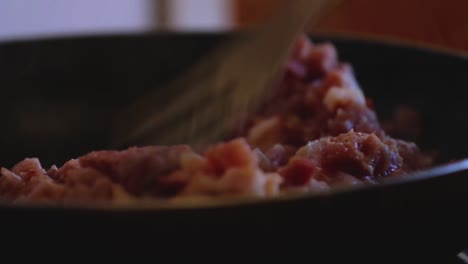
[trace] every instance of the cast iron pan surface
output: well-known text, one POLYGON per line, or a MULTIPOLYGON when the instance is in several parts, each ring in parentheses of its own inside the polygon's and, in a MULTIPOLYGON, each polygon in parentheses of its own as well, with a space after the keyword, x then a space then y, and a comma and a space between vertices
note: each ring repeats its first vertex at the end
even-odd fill
MULTIPOLYGON (((369 261, 377 263, 449 263, 468 243, 467 223, 468 177, 449 177, 438 179, 379 187, 325 196, 199 209, 173 210, 100 210, 69 208, 0 207, 0 242, 3 252, 18 253, 17 258, 46 256, 50 261, 57 259, 67 262, 96 259, 98 255, 108 262, 116 260, 130 260, 134 263, 182 258, 207 261, 239 260, 248 261, 254 256, 266 261, 283 258, 318 263, 369 261)), ((60 165, 67 160, 95 149, 104 149, 109 146, 111 113, 153 88, 171 79, 228 36, 215 34, 156 34, 152 35, 84 37, 0 43, 0 85, 2 92, 0 115, 3 124, 0 134, 0 166, 9 167, 26 157, 40 157, 44 166, 60 165)), ((465 138, 468 133, 468 123, 465 118, 468 60, 460 56, 403 46, 336 38, 316 38, 321 41, 331 41, 337 46, 341 60, 351 62, 366 94, 375 100, 378 113, 384 117, 390 115, 395 106, 402 104, 415 107, 423 114, 424 134, 419 143, 423 148, 437 149, 445 160, 468 156, 465 138)))

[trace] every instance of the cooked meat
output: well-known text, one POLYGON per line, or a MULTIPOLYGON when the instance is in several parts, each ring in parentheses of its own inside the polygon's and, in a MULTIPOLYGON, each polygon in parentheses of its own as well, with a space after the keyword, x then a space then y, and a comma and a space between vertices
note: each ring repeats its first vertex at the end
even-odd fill
MULTIPOLYGON (((401 177, 413 170, 430 166, 432 160, 422 153, 415 144, 392 138, 386 133, 380 124, 370 98, 366 98, 354 76, 352 66, 339 61, 337 52, 332 44, 314 44, 303 36, 297 42, 292 51, 282 80, 267 101, 262 102, 258 111, 247 117, 241 130, 232 135, 231 140, 215 144, 202 153, 195 152, 188 146, 158 146, 134 147, 120 151, 96 151, 69 161, 59 168, 53 165, 47 172, 36 158, 22 160, 10 170, 2 168, 0 172, 0 199, 12 202, 30 201, 81 202, 105 201, 124 202, 147 198, 170 199, 227 196, 253 196, 266 197, 295 191, 322 192, 338 187, 377 183, 379 179, 386 177, 401 177)), ((406 124, 410 121, 399 116, 399 124, 406 124)), ((419 135, 420 131, 408 131, 409 134, 419 135)))
POLYGON ((325 136, 337 136, 352 130, 367 133, 375 133, 380 136, 384 135, 369 99, 365 97, 356 80, 351 65, 338 62, 335 49, 330 44, 314 45, 303 37, 296 46, 283 81, 270 99, 262 104, 258 112, 250 116, 244 130, 239 134, 246 136, 250 144, 265 151, 277 144, 289 145, 298 148, 304 145, 309 141, 318 139, 325 136))
POLYGON ((175 146, 171 147, 161 146, 153 146, 151 147, 133 148, 123 151, 96 151, 79 158, 79 163, 82 168, 90 168, 98 171, 114 181, 120 184, 131 193, 135 195, 151 194, 156 195, 164 195, 165 189, 161 179, 173 171, 179 169, 181 157, 184 153, 191 153, 192 151, 188 146, 175 146))

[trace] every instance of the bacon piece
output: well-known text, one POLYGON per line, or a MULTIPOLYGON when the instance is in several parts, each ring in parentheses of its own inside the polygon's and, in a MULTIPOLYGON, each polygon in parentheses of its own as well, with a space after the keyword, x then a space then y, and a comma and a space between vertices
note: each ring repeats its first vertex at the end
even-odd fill
POLYGON ((246 143, 245 139, 236 139, 226 143, 222 143, 214 146, 210 148, 206 151, 205 156, 212 171, 217 175, 222 175, 229 169, 235 167, 251 167, 255 166, 256 162, 256 158, 251 151, 250 146, 246 143))
POLYGON ((161 146, 154 146, 138 148, 134 147, 124 151, 96 151, 79 158, 80 165, 84 168, 92 168, 108 176, 114 181, 120 183, 131 193, 136 195, 151 194, 157 195, 161 190, 160 180, 180 168, 181 156, 185 153, 190 153, 193 151, 187 146, 180 145, 171 147, 161 146))
POLYGON ((12 172, 19 176, 24 180, 27 181, 32 177, 46 174, 46 172, 42 167, 38 158, 28 158, 18 163, 12 168, 12 172))
POLYGON ((288 186, 302 186, 307 184, 313 176, 316 168, 316 164, 312 160, 296 157, 291 160, 286 167, 284 167, 279 170, 279 174, 283 177, 284 181, 283 186, 287 187, 288 186))
POLYGON ((368 175, 370 179, 388 176, 391 175, 406 164, 410 167, 414 169, 418 166, 417 162, 412 162, 411 156, 418 157, 424 156, 420 152, 416 145, 388 138, 382 139, 373 134, 361 133, 353 131, 334 137, 329 137, 311 142, 299 150, 296 156, 312 160, 323 170, 325 174, 334 175, 333 171, 337 171, 344 172, 350 175, 364 179, 368 175))
POLYGON ((276 173, 266 173, 259 169, 258 158, 259 153, 251 150, 250 146, 246 143, 245 139, 236 139, 228 142, 215 145, 208 149, 205 153, 204 157, 195 159, 197 166, 184 166, 181 171, 174 173, 171 177, 174 183, 181 179, 190 181, 180 195, 189 196, 206 195, 210 196, 215 195, 244 195, 265 196, 277 194, 282 180, 280 176, 276 173), (194 170, 193 167, 200 168, 194 170))
POLYGON ((2 168, 0 171, 0 195, 3 201, 4 200, 13 200, 17 198, 22 192, 25 185, 24 181, 22 180, 20 176, 17 175, 8 169, 2 168))

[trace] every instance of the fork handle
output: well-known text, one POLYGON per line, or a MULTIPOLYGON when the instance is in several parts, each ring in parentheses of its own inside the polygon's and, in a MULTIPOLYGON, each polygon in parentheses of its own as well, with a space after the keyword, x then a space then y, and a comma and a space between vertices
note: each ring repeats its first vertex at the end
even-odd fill
POLYGON ((458 264, 468 264, 468 249, 466 250, 465 250, 461 252, 457 255, 457 259, 455 263, 458 264))

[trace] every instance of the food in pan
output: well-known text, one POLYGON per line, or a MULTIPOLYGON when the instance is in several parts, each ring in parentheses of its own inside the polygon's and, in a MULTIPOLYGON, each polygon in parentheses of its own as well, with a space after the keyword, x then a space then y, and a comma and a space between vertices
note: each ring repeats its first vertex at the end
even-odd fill
POLYGON ((0 178, 0 199, 11 203, 23 202, 121 202, 138 201, 149 198, 172 201, 181 198, 242 196, 269 197, 294 192, 325 192, 334 188, 378 184, 380 179, 388 177, 403 177, 412 171, 430 166, 432 162, 431 156, 426 155, 413 143, 393 138, 386 133, 379 122, 371 99, 365 97, 355 77, 351 66, 338 60, 337 52, 331 43, 315 44, 305 37, 301 37, 293 48, 283 76, 272 98, 262 104, 257 112, 246 118, 244 125, 230 140, 214 144, 201 153, 196 152, 186 145, 134 147, 120 151, 95 151, 67 162, 60 167, 43 168, 38 158, 27 158, 10 169, 2 168, 0 178))

